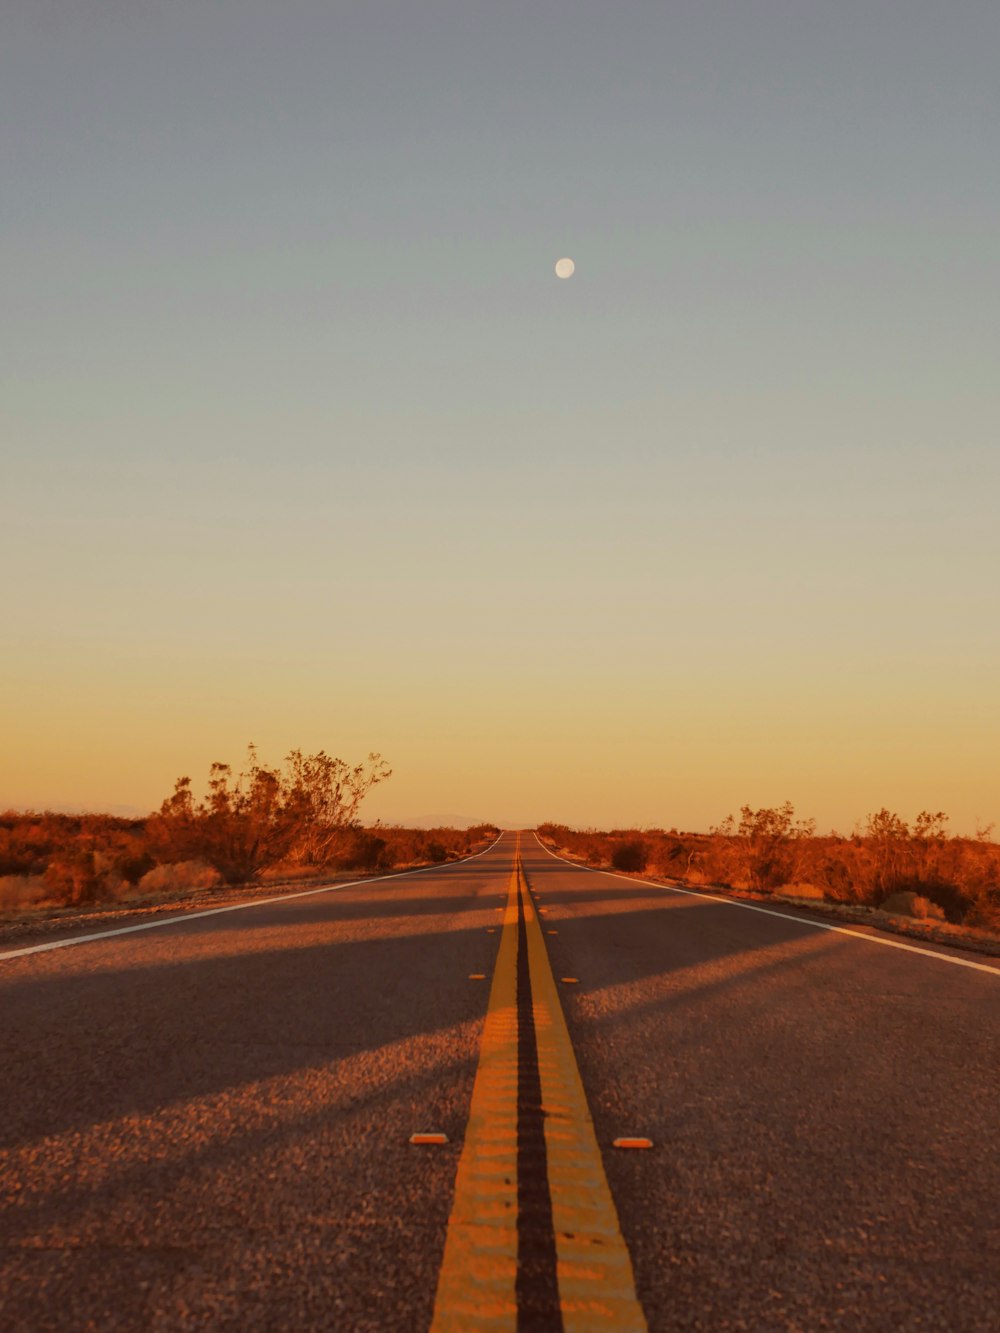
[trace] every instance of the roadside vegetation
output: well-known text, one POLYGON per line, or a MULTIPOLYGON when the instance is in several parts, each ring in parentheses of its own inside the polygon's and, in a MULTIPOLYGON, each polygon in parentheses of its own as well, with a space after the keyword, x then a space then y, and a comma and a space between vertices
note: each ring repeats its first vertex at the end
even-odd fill
POLYGON ((756 810, 746 806, 706 834, 657 829, 576 830, 550 822, 538 827, 543 842, 593 866, 649 874, 697 886, 710 886, 809 901, 859 905, 887 912, 1000 933, 1000 846, 991 840, 991 828, 978 830, 974 838, 949 836, 947 814, 922 811, 912 823, 884 808, 869 815, 850 835, 817 835, 814 821, 797 819, 791 803, 756 810))
POLYGON ((181 777, 158 811, 147 817, 131 819, 106 815, 8 811, 0 815, 0 913, 9 914, 107 905, 135 906, 232 887, 375 873, 458 858, 495 837, 499 830, 487 824, 461 830, 451 828, 417 829, 360 823, 361 802, 374 786, 390 777, 390 770, 377 753, 354 767, 321 751, 310 756, 293 750, 280 768, 264 765, 252 745, 239 772, 227 764, 212 764, 204 796, 196 796, 190 778, 181 777))

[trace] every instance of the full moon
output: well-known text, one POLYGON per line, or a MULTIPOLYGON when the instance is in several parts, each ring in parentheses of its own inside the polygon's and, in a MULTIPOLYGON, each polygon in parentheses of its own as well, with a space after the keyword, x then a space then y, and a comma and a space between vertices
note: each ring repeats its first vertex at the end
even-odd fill
POLYGON ((567 279, 571 277, 575 270, 575 263, 571 258, 563 257, 558 260, 555 265, 555 274, 561 279, 567 279))

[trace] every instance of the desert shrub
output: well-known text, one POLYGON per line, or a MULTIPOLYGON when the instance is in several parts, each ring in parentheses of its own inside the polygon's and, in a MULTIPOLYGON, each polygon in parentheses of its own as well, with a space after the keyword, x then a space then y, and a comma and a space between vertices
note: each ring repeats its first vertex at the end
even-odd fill
POLYGON ((1000 884, 994 884, 971 898, 966 923, 974 927, 1000 934, 1000 884))
POLYGON ((111 869, 121 879, 118 867, 132 857, 144 854, 145 821, 97 814, 69 815, 50 812, 6 812, 0 814, 0 874, 42 875, 54 859, 72 857, 78 853, 94 852, 106 859, 101 870, 111 869))
POLYGON ((436 863, 467 855, 485 842, 493 841, 500 831, 495 826, 484 824, 465 829, 442 827, 419 829, 379 825, 377 835, 386 841, 379 863, 380 869, 424 862, 436 863))
POLYGON ((729 844, 718 848, 721 861, 735 863, 738 879, 752 889, 767 893, 789 882, 795 875, 797 863, 796 842, 812 835, 815 827, 814 821, 795 821, 793 804, 787 802, 782 806, 755 810, 748 806, 742 806, 738 825, 732 815, 711 831, 717 843, 729 844))
POLYGON ((930 903, 933 916, 991 931, 1000 931, 1000 847, 990 840, 991 829, 978 830, 976 838, 949 837, 946 830, 948 819, 943 812, 922 811, 911 824, 884 808, 868 816, 861 829, 850 836, 816 835, 814 820, 796 820, 792 805, 770 808, 741 807, 739 821, 732 815, 707 835, 655 829, 576 830, 551 821, 537 826, 542 841, 593 866, 612 864, 620 869, 622 854, 630 868, 638 862, 619 850, 626 843, 641 842, 646 848, 645 866, 660 874, 693 884, 747 886, 768 892, 783 887, 791 896, 823 898, 836 902, 878 904, 895 893, 909 893, 930 903))
POLYGON ((557 824, 553 822, 543 822, 537 826, 536 831, 541 840, 553 847, 566 845, 565 837, 572 832, 567 826, 557 824))
POLYGON ((218 886, 222 878, 218 870, 201 860, 189 860, 180 862, 159 864, 144 873, 138 882, 138 888, 143 894, 168 893, 189 890, 210 889, 218 886))
POLYGON ((47 892, 47 886, 43 876, 15 874, 0 876, 0 911, 16 911, 34 906, 45 899, 47 892))
POLYGON ((782 896, 803 901, 820 901, 825 900, 826 894, 823 888, 814 884, 802 882, 804 883, 790 883, 782 886, 782 896))
POLYGON ((469 847, 480 842, 493 842, 499 837, 500 829, 491 823, 484 823, 469 827, 465 832, 469 847))
POLYGON ((55 817, 26 812, 22 814, 8 810, 0 818, 0 876, 33 876, 43 873, 57 841, 55 834, 59 826, 54 821, 55 817))
POLYGON ((611 854, 611 864, 615 870, 630 872, 640 872, 645 869, 647 861, 647 847, 645 842, 639 839, 634 839, 619 842, 614 848, 611 854))
POLYGON ((44 869, 44 861, 34 856, 29 855, 17 845, 9 830, 3 829, 0 832, 0 877, 30 876, 44 869))
POLYGON ((985 829, 977 839, 952 839, 951 846, 957 859, 955 877, 968 901, 966 920, 969 924, 982 929, 1000 932, 1000 846, 989 840, 990 829, 985 829))
POLYGON ((899 891, 886 898, 880 905, 880 910, 892 914, 909 916, 913 918, 946 920, 944 909, 937 903, 912 891, 899 891))
POLYGON ((820 888, 826 898, 836 902, 847 902, 858 901, 858 891, 852 859, 855 850, 851 841, 837 838, 812 838, 799 844, 799 872, 810 883, 820 888))
POLYGON ((154 858, 148 852, 144 851, 138 854, 130 854, 126 853, 115 859, 113 867, 114 871, 127 885, 137 885, 143 878, 147 874, 155 868, 157 864, 154 858))
POLYGON ((683 875, 687 867, 688 857, 684 844, 679 837, 663 835, 658 838, 647 860, 647 864, 658 874, 677 876, 683 875))
POLYGON ((321 866, 329 864, 340 850, 345 830, 353 825, 358 806, 371 788, 391 775, 388 768, 376 753, 354 768, 322 751, 309 756, 296 749, 287 756, 283 770, 260 764, 255 747, 250 745, 243 771, 234 776, 230 764, 215 763, 211 767, 207 794, 197 803, 188 777, 177 779, 173 795, 164 801, 159 812, 148 821, 149 845, 165 861, 196 859, 210 863, 229 884, 250 881, 280 862, 321 866))
POLYGON ((352 869, 373 870, 387 867, 393 863, 386 855, 387 839, 373 832, 360 827, 354 827, 345 831, 339 852, 332 864, 338 869, 352 869))
POLYGON ((611 835, 593 830, 577 830, 549 821, 538 826, 537 831, 541 840, 555 850, 582 858, 589 864, 595 866, 600 865, 609 859, 611 847, 611 835))
POLYGON ((80 843, 60 850, 49 862, 44 875, 45 882, 53 897, 63 905, 74 906, 90 905, 103 897, 110 897, 117 884, 110 883, 109 874, 110 866, 93 847, 80 843))
POLYGON ((961 923, 966 919, 971 900, 955 883, 934 877, 922 878, 915 876, 900 881, 897 892, 912 893, 934 904, 940 911, 943 917, 952 923, 961 923))
POLYGON ((183 779, 161 813, 142 820, 104 815, 0 811, 0 879, 10 911, 37 897, 62 905, 82 905, 118 899, 135 886, 143 893, 167 893, 215 887, 225 877, 235 878, 235 868, 263 855, 268 863, 258 873, 269 878, 306 878, 326 869, 386 870, 396 866, 465 856, 498 836, 498 827, 486 821, 468 829, 365 828, 348 817, 373 782, 387 775, 377 756, 353 770, 323 755, 306 757, 295 751, 283 771, 263 769, 252 756, 249 770, 234 781, 225 765, 214 768, 210 797, 199 806, 183 779), (229 877, 202 852, 206 837, 225 858, 229 877), (306 841, 295 841, 308 819, 318 819, 320 827, 306 841), (251 838, 260 831, 263 847, 254 849, 251 838), (271 859, 277 851, 286 851, 283 858, 271 859))

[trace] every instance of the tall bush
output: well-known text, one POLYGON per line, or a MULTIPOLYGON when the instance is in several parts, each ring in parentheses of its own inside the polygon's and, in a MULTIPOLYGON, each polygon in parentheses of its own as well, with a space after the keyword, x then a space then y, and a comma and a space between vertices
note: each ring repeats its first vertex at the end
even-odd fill
POLYGON ((283 770, 262 765, 252 744, 242 771, 234 777, 230 764, 212 764, 206 796, 196 803, 189 777, 179 778, 171 795, 147 824, 150 841, 162 861, 202 860, 215 868, 227 883, 250 882, 266 869, 284 860, 318 866, 330 861, 368 791, 391 774, 379 755, 370 754, 367 763, 352 768, 322 751, 308 756, 297 750, 289 753, 283 770))

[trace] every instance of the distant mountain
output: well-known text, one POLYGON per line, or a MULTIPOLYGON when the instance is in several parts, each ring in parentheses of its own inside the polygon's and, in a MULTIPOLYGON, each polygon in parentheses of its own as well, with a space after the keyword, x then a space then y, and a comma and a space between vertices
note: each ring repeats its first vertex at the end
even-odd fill
MULTIPOLYGON (((87 806, 77 802, 48 802, 48 803, 25 806, 10 806, 9 808, 30 810, 34 813, 50 812, 54 814, 77 815, 95 814, 116 816, 126 818, 146 818, 152 811, 130 804, 114 803, 109 805, 87 806)), ((0 802, 0 808, 8 808, 0 802)))

